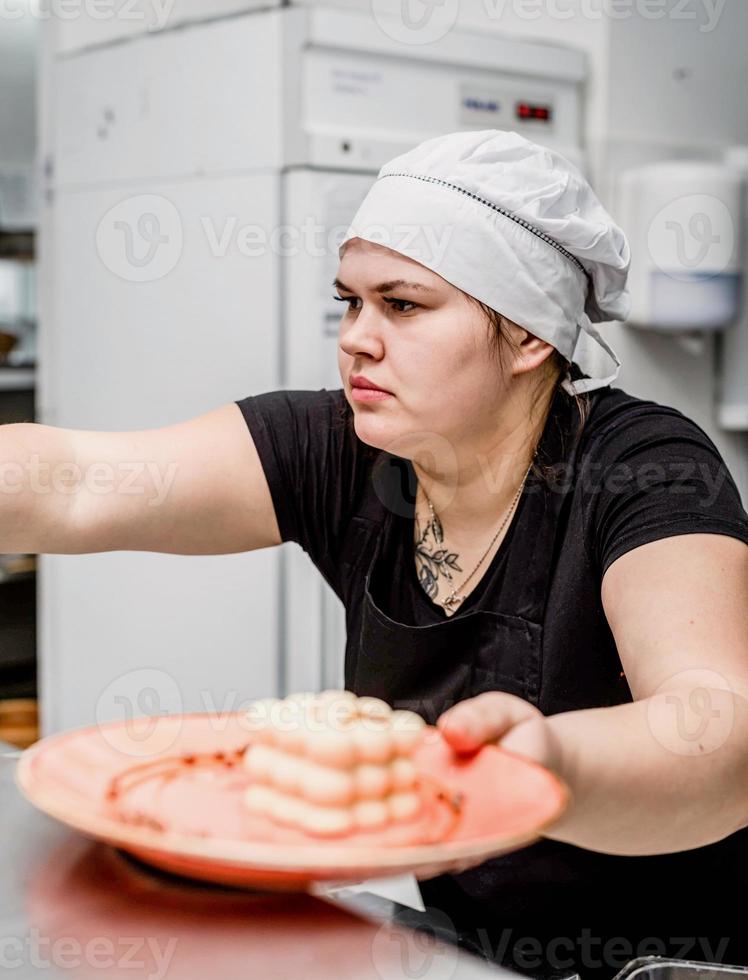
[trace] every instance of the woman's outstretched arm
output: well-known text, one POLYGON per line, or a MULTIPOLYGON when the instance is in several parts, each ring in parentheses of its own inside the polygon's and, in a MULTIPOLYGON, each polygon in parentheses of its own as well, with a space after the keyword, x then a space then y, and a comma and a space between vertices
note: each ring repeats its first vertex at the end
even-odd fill
POLYGON ((104 432, 61 428, 34 423, 17 423, 0 426, 0 552, 77 554, 118 550, 137 550, 185 554, 223 554, 279 545, 281 540, 271 496, 252 437, 237 405, 232 402, 189 420, 165 427, 138 431, 104 432))

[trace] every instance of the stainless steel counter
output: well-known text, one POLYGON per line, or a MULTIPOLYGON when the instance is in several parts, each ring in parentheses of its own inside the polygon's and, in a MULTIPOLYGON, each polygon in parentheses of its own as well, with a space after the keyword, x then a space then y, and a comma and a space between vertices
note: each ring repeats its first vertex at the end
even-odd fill
POLYGON ((154 980, 364 980, 402 980, 415 977, 431 980, 478 980, 489 977, 516 977, 511 972, 479 959, 433 931, 414 930, 392 923, 395 904, 367 895, 323 900, 309 895, 241 891, 190 882, 150 869, 110 847, 90 841, 39 813, 23 798, 12 780, 17 752, 0 743, 0 971, 15 980, 44 977, 53 980, 116 976, 154 980))

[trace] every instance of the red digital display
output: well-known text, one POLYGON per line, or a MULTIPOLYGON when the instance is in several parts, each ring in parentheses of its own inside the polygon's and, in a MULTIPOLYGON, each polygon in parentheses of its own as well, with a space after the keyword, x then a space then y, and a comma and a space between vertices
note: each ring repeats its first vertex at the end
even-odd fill
POLYGON ((552 107, 548 105, 535 104, 526 102, 517 102, 515 108, 516 117, 523 120, 530 119, 535 119, 545 121, 550 121, 552 114, 552 107))

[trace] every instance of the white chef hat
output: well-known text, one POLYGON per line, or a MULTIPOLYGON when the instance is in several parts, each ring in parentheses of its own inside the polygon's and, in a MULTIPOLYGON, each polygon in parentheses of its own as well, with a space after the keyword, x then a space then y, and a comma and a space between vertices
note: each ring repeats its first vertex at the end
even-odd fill
POLYGON ((588 377, 573 381, 568 374, 561 384, 571 395, 605 386, 617 377, 621 362, 591 322, 627 318, 630 307, 626 281, 630 258, 629 243, 577 167, 555 150, 535 143, 513 131, 489 129, 451 133, 427 140, 383 165, 342 239, 339 254, 348 240, 357 237, 387 246, 415 260, 553 346, 588 377))

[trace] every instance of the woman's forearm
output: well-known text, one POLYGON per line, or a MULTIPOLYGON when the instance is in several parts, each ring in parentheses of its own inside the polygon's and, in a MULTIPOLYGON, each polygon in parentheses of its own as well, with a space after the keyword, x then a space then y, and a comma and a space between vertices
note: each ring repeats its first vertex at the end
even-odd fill
POLYGON ((74 454, 70 444, 68 430, 36 423, 0 424, 0 553, 34 553, 64 550, 70 536, 65 516, 71 509, 70 478, 69 470, 74 461, 74 454))
POLYGON ((594 850, 621 855, 644 855, 685 850, 712 843, 748 824, 748 700, 724 690, 701 688, 674 690, 628 704, 572 711, 546 717, 556 768, 569 786, 573 798, 565 814, 544 836, 594 850))

